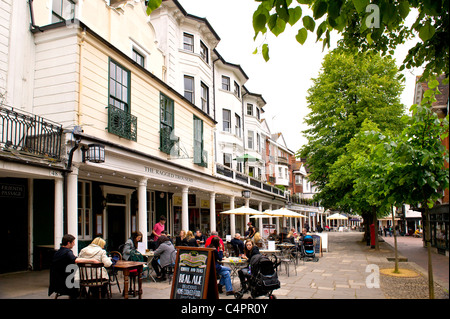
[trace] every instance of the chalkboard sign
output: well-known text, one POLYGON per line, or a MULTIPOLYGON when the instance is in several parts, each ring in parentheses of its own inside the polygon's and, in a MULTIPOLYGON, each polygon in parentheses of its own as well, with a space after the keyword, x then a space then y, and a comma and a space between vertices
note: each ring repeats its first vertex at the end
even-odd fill
POLYGON ((184 247, 177 247, 177 254, 171 291, 171 299, 218 299, 218 291, 215 267, 214 253, 214 249, 210 248, 184 247))
POLYGON ((316 256, 320 255, 320 257, 322 256, 321 243, 321 237, 318 235, 312 235, 313 240, 314 244, 314 249, 316 256))

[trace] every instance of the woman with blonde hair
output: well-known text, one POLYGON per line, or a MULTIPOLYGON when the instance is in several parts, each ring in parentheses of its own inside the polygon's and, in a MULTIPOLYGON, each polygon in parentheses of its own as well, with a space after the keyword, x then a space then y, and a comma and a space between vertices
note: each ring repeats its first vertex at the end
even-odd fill
POLYGON ((189 230, 187 233, 186 238, 187 245, 191 247, 199 247, 199 246, 192 231, 189 230))
POLYGON ((98 260, 97 261, 104 264, 104 266, 102 269, 102 278, 108 279, 108 273, 105 267, 110 267, 112 264, 111 258, 107 256, 107 254, 104 248, 106 243, 105 240, 100 237, 96 237, 91 243, 91 244, 81 250, 78 257, 94 260, 98 260))

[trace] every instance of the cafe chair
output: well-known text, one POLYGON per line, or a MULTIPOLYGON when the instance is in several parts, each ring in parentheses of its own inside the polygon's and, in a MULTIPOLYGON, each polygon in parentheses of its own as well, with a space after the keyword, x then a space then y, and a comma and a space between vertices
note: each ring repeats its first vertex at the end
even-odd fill
POLYGON ((105 289, 106 294, 109 300, 111 297, 111 291, 110 282, 109 278, 103 278, 102 275, 103 263, 78 263, 79 272, 80 278, 80 299, 83 293, 86 293, 86 297, 89 297, 90 294, 94 295, 94 291, 98 293, 98 298, 101 299, 102 297, 102 290, 105 289), (87 293, 85 292, 87 288, 87 293))
POLYGON ((281 258, 281 264, 284 264, 286 273, 287 273, 288 277, 289 277, 290 264, 293 264, 296 275, 297 275, 296 262, 296 258, 292 253, 292 248, 288 248, 283 250, 283 254, 281 258))
POLYGON ((176 258, 177 251, 175 249, 171 254, 171 260, 172 262, 164 267, 163 266, 162 272, 167 275, 167 277, 170 285, 174 271, 176 258))
MULTIPOLYGON (((116 284, 120 294, 121 292, 121 290, 119 282, 117 275, 118 272, 114 269, 114 263, 108 270, 108 272, 110 276, 110 283, 112 284, 116 284)), ((122 260, 122 254, 118 251, 112 251, 107 255, 113 259, 120 260, 122 260)))
MULTIPOLYGON (((136 287, 136 283, 138 274, 137 270, 131 270, 130 273, 130 283, 129 294, 131 294, 135 297, 138 293, 138 291, 136 287)), ((129 262, 130 261, 132 261, 145 262, 144 257, 140 252, 134 249, 130 252, 129 262)), ((142 273, 143 276, 148 277, 149 273, 149 269, 148 265, 144 265, 142 273), (145 271, 148 274, 145 276, 144 275, 145 271)))

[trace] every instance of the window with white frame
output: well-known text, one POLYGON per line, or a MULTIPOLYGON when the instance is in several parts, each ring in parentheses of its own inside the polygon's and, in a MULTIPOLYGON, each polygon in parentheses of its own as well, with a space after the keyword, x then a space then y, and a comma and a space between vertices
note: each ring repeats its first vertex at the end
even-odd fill
POLYGON ((138 51, 134 48, 132 50, 132 58, 135 62, 143 67, 144 67, 145 59, 144 55, 143 55, 138 51))
POLYGON ((232 168, 232 154, 226 153, 224 153, 223 156, 223 162, 224 166, 226 166, 230 168, 232 168))
POLYGON ((295 174, 295 184, 298 185, 302 185, 303 182, 302 177, 302 176, 297 174, 296 176, 295 174))
POLYGON ((254 149, 254 132, 249 130, 247 135, 248 139, 248 146, 247 144, 248 149, 254 149))
POLYGON ((209 51, 207 46, 201 41, 200 42, 200 55, 205 62, 208 63, 209 63, 209 51))
POLYGON ((183 34, 183 49, 192 52, 194 52, 194 37, 192 34, 184 33, 183 34))
POLYGON ((231 132, 231 111, 226 109, 223 109, 223 131, 226 132, 231 132))
POLYGON ((185 75, 184 78, 184 97, 189 101, 192 103, 194 103, 194 77, 185 75))
POLYGON ((247 115, 253 116, 253 104, 251 104, 247 103, 247 115))
POLYGON ((230 78, 226 76, 222 76, 222 89, 228 91, 230 91, 230 78))
POLYGON ((239 137, 241 137, 241 117, 237 114, 235 112, 235 135, 239 137))
POLYGON ((201 83, 201 107, 204 112, 208 114, 209 114, 209 87, 205 85, 202 81, 201 83))
POLYGON ((240 88, 239 84, 235 81, 234 82, 234 93, 239 99, 240 97, 240 88))
POLYGON ((92 190, 91 183, 86 181, 78 181, 78 239, 89 240, 87 239, 92 239, 92 190))

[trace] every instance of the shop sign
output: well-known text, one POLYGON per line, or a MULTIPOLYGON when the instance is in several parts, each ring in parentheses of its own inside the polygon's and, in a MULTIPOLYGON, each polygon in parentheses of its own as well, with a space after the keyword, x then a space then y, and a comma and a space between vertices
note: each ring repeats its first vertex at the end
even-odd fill
POLYGON ((183 181, 184 182, 192 183, 195 181, 191 178, 187 177, 174 173, 150 167, 145 167, 145 172, 157 176, 165 178, 169 178, 175 180, 183 181))
POLYGON ((25 191, 25 187, 22 185, 0 183, 0 197, 7 198, 24 198, 25 191))

